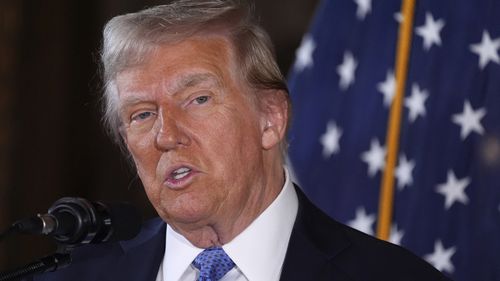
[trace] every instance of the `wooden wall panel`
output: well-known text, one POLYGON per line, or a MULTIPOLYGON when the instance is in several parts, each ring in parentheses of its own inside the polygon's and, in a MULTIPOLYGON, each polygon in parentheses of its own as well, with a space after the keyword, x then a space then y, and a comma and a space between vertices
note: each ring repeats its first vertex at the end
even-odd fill
MULTIPOLYGON (((21 3, 16 1, 2 1, 0 4, 0 231, 3 231, 10 224, 11 202, 10 195, 12 192, 12 188, 10 184, 10 177, 12 169, 9 157, 12 146, 12 103, 15 93, 15 74, 17 70, 16 59, 16 49, 18 41, 18 34, 21 27, 21 3)), ((6 253, 5 242, 0 242, 0 270, 2 264, 6 264, 8 257, 6 253)))
MULTIPOLYGON (((21 0, 6 0, 0 3, 0 230, 18 219, 46 211, 53 202, 62 196, 79 196, 95 200, 127 200, 139 207, 146 218, 154 215, 140 184, 114 144, 109 140, 101 126, 99 105, 101 94, 97 60, 103 24, 115 15, 166 2, 158 0, 97 0, 75 1, 59 0, 43 1, 21 0)), ((256 0, 256 7, 263 24, 269 31, 277 47, 279 64, 285 73, 292 61, 297 47, 308 24, 317 0, 256 0)), ((34 259, 50 253, 55 248, 50 240, 43 237, 20 236, 0 242, 0 271, 24 264, 34 259)))

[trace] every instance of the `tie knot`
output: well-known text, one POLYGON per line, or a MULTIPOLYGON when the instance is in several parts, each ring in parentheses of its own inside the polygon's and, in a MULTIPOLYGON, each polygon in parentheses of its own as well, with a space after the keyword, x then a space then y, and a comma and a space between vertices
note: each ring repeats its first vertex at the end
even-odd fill
POLYGON ((200 276, 198 281, 216 281, 220 279, 229 271, 235 266, 234 262, 231 259, 224 251, 221 247, 215 247, 206 249, 202 252, 194 259, 193 264, 196 268, 200 270, 200 276))

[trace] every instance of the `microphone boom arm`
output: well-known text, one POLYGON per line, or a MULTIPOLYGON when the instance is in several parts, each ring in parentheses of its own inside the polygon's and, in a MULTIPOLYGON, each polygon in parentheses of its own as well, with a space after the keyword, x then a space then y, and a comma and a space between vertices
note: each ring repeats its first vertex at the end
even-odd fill
POLYGON ((19 280, 36 274, 53 271, 66 267, 71 263, 71 253, 74 248, 92 243, 101 243, 132 239, 139 233, 141 226, 141 218, 139 212, 131 205, 124 203, 105 204, 101 202, 91 202, 85 199, 76 197, 65 197, 56 201, 50 208, 47 214, 41 214, 17 221, 5 231, 0 233, 0 241, 13 234, 22 233, 27 234, 41 234, 50 236, 55 240, 59 247, 55 254, 42 258, 17 269, 0 273, 0 281, 8 281, 19 280))
POLYGON ((46 272, 55 271, 61 268, 68 266, 71 262, 71 252, 56 252, 55 254, 48 256, 42 258, 17 269, 0 273, 0 281, 11 281, 20 280, 23 278, 29 277, 33 275, 46 272))

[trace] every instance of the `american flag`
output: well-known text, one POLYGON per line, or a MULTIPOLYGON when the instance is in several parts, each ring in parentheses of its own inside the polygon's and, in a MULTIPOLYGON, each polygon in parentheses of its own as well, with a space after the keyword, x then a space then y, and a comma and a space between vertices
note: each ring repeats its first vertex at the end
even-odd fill
MULTIPOLYGON (((414 11, 414 17, 399 139, 399 147, 395 170, 394 203, 390 241, 409 249, 455 280, 464 281, 500 281, 500 0, 417 0, 414 11)), ((405 18, 400 12, 402 2, 394 0, 323 0, 318 7, 316 15, 296 54, 296 61, 289 76, 294 115, 290 138, 289 158, 297 181, 315 203, 334 218, 367 233, 375 235, 381 179, 386 167, 386 137, 389 112, 395 93, 395 65, 399 25, 405 18)))

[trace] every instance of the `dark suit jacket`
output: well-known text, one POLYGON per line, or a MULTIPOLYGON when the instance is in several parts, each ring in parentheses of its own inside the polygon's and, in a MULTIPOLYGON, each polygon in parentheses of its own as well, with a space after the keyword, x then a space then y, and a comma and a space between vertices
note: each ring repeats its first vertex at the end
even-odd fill
MULTIPOLYGON (((328 280, 335 281, 420 281, 449 280, 424 261, 400 247, 378 240, 333 220, 313 205, 300 190, 296 187, 299 199, 299 209, 284 262, 281 280, 288 281, 328 280)), ((53 273, 48 273, 35 277, 34 281, 154 281, 164 254, 165 230, 166 225, 158 218, 146 223, 139 235, 132 240, 116 243, 84 246, 73 252, 73 263, 69 267, 53 273)))

